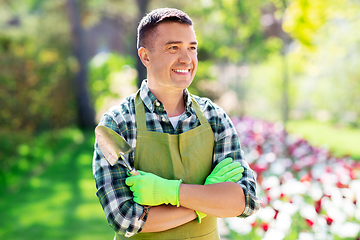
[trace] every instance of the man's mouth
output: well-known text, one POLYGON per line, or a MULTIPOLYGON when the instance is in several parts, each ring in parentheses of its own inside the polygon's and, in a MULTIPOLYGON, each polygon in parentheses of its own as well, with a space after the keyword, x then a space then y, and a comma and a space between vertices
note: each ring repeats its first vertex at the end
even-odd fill
POLYGON ((190 69, 173 69, 174 72, 179 73, 189 73, 190 71, 190 69))

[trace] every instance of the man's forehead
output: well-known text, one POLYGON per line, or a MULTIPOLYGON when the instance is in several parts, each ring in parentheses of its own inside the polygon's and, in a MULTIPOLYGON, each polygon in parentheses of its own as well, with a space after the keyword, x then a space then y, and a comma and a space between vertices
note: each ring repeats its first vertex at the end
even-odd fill
POLYGON ((160 38, 162 39, 164 44, 186 43, 187 44, 197 44, 195 31, 191 25, 181 23, 173 22, 167 22, 165 23, 160 23, 154 30, 154 37, 158 39, 160 38))

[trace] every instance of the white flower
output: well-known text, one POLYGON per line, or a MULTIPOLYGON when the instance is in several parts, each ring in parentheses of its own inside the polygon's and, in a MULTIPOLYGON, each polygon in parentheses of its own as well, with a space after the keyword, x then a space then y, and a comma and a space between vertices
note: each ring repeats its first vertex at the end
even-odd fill
POLYGON ((274 186, 276 187, 272 187, 269 191, 269 195, 271 199, 278 199, 280 197, 281 193, 281 187, 279 186, 274 186))
POLYGON ((350 185, 349 183, 349 188, 353 190, 354 192, 356 191, 357 193, 360 188, 360 180, 358 179, 356 180, 351 181, 350 185))
POLYGON ((355 213, 356 207, 350 199, 343 199, 343 201, 342 208, 345 213, 348 217, 349 218, 355 217, 354 216, 355 213))
POLYGON ((355 218, 359 221, 360 221, 360 208, 358 207, 357 207, 354 214, 355 218))
POLYGON ((272 207, 268 206, 264 208, 260 208, 258 212, 257 213, 258 218, 262 220, 261 221, 269 223, 271 221, 272 221, 275 215, 275 211, 272 207))
POLYGON ((309 204, 305 204, 300 210, 300 214, 303 218, 313 220, 315 220, 318 214, 317 213, 314 206, 309 204))
POLYGON ((277 186, 279 186, 280 182, 278 177, 274 176, 269 176, 271 177, 266 178, 262 181, 262 185, 261 183, 263 189, 269 189, 273 188, 277 186))
POLYGON ((245 235, 250 233, 252 229, 252 228, 251 224, 246 221, 243 220, 245 219, 235 218, 226 218, 225 220, 228 225, 229 228, 234 231, 242 235, 245 235))
POLYGON ((323 195, 322 189, 320 184, 317 182, 313 182, 310 186, 309 192, 309 196, 315 201, 318 201, 323 195))
POLYGON ((275 175, 280 176, 284 173, 285 173, 286 169, 286 166, 283 161, 279 160, 277 160, 271 164, 269 170, 269 171, 275 175))
POLYGON ((285 238, 285 233, 283 233, 283 232, 276 229, 271 228, 265 233, 264 238, 261 239, 264 240, 281 240, 285 238))
POLYGON ((290 179, 282 185, 282 192, 286 195, 292 196, 293 195, 302 195, 306 193, 307 189, 306 185, 305 185, 301 182, 300 182, 295 179, 290 179))
POLYGON ((281 211, 286 213, 290 215, 294 215, 299 209, 299 206, 296 205, 289 202, 285 202, 282 206, 281 211))
POLYGON ((326 184, 330 184, 335 185, 338 181, 338 176, 335 174, 331 172, 330 173, 326 172, 321 176, 320 181, 322 182, 320 183, 326 184))
POLYGON ((292 197, 292 203, 294 204, 291 204, 299 209, 303 208, 303 207, 305 203, 304 199, 303 197, 299 195, 296 195, 292 197))
POLYGON ((274 162, 275 161, 277 157, 275 153, 271 152, 270 152, 266 154, 265 157, 266 161, 270 163, 274 162))
POLYGON ((333 219, 335 224, 341 224, 345 222, 346 222, 347 217, 345 213, 334 205, 333 206, 327 210, 327 214, 333 219))
POLYGON ((314 234, 306 232, 301 232, 300 231, 298 240, 314 240, 315 238, 314 239, 314 234))
POLYGON ((290 214, 280 211, 277 217, 275 226, 276 228, 277 229, 285 233, 288 233, 291 227, 292 222, 292 218, 291 218, 290 214))
POLYGON ((324 163, 316 163, 311 169, 312 177, 315 179, 320 179, 322 175, 326 172, 325 167, 326 169, 326 164, 324 163))
POLYGON ((340 225, 335 228, 334 229, 334 233, 338 235, 341 238, 355 238, 359 232, 360 230, 360 226, 358 223, 348 222, 343 223, 345 224, 340 225))

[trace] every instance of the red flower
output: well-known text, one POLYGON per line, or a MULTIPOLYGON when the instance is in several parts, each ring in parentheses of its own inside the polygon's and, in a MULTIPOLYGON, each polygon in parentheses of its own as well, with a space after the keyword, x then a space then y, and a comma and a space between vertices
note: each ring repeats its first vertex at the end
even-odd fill
POLYGON ((262 229, 266 232, 269 228, 269 227, 268 223, 262 223, 261 225, 262 229))
POLYGON ((256 164, 252 164, 252 168, 256 173, 260 175, 260 174, 266 170, 267 170, 268 166, 268 164, 264 163, 254 163, 256 164))
POLYGON ((309 227, 312 227, 314 225, 314 221, 313 221, 309 219, 305 219, 305 220, 309 227))
POLYGON ((336 183, 336 186, 339 188, 348 188, 350 187, 346 184, 344 184, 339 181, 336 183))
MULTIPOLYGON (((262 152, 262 148, 259 144, 256 149, 259 155, 261 155, 263 151, 262 152)), ((256 135, 255 138, 256 140, 256 135)))
POLYGON ((319 214, 321 210, 321 203, 322 199, 321 199, 315 202, 315 211, 319 214))
POLYGON ((333 222, 334 220, 328 216, 327 215, 324 217, 327 223, 327 225, 329 225, 330 226, 333 222))
POLYGON ((282 192, 281 191, 280 198, 281 199, 283 199, 285 196, 286 195, 282 192))
POLYGON ((280 210, 275 209, 274 208, 275 213, 274 218, 276 221, 279 211, 280 210))
POLYGON ((309 174, 307 174, 303 175, 300 179, 300 182, 307 182, 305 181, 310 182, 311 180, 311 178, 309 174))
POLYGON ((252 228, 255 228, 257 224, 257 221, 255 221, 251 223, 252 228))

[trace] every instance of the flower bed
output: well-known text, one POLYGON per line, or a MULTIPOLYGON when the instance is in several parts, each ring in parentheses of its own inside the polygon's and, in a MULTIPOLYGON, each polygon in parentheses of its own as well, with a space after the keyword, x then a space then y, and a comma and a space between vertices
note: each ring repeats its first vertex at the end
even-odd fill
POLYGON ((348 157, 336 158, 325 148, 311 146, 306 140, 284 135, 284 129, 281 123, 271 123, 250 118, 231 118, 238 132, 246 160, 257 175, 259 197, 263 199, 262 208, 253 216, 246 219, 232 218, 225 219, 226 224, 231 231, 230 235, 231 239, 269 239, 273 240, 280 239, 360 239, 360 163, 348 157))

